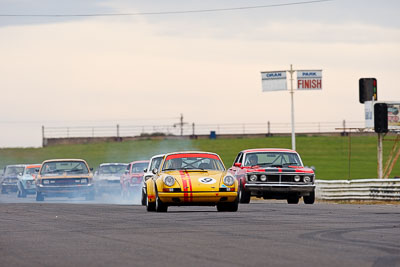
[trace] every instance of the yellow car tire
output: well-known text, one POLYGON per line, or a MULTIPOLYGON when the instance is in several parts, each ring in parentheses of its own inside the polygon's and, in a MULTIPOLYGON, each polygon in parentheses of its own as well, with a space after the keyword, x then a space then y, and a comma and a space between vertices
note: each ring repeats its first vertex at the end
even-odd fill
POLYGON ((167 212, 168 208, 168 205, 164 204, 159 198, 157 188, 156 190, 156 199, 155 203, 156 209, 155 207, 156 212, 167 212))
POLYGON ((148 195, 146 192, 146 210, 149 212, 156 211, 156 203, 154 202, 149 202, 148 195))

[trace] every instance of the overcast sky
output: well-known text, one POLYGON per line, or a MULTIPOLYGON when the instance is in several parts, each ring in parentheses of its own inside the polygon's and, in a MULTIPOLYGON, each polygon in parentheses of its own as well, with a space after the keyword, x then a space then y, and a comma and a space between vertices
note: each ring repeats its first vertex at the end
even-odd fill
MULTIPOLYGON (((0 147, 41 146, 41 126, 115 125, 174 124, 182 112, 186 121, 199 124, 218 123, 264 123, 268 121, 290 123, 290 94, 286 92, 261 92, 261 71, 286 70, 293 64, 294 69, 323 69, 323 90, 295 92, 296 122, 364 121, 364 106, 358 102, 358 80, 362 77, 376 77, 378 81, 378 100, 400 101, 400 89, 398 85, 400 54, 400 1, 394 0, 336 0, 319 3, 226 11, 160 15, 113 16, 23 17, 0 16, 0 86, 2 94, 0 108, 0 147)), ((67 15, 141 13, 245 7, 301 2, 297 0, 221 0, 217 1, 205 0, 102 1, 78 0, 61 1, 43 0, 0 0, 0 15, 67 15)))

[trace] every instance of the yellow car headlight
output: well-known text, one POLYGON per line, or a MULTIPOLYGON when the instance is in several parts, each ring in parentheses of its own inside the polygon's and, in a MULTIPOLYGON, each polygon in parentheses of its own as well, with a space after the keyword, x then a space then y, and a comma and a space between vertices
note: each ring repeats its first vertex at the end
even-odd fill
POLYGON ((234 177, 233 177, 229 175, 225 176, 223 179, 223 183, 228 186, 232 186, 233 185, 235 181, 234 177))
POLYGON ((163 178, 164 184, 168 186, 173 186, 175 183, 175 178, 172 176, 167 176, 163 178))

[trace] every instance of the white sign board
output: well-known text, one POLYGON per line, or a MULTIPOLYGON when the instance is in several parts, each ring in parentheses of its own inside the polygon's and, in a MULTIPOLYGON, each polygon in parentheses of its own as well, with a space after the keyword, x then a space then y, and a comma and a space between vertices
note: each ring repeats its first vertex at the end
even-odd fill
POLYGON ((321 90, 322 88, 322 70, 298 70, 297 73, 297 89, 300 90, 321 90))
POLYGON ((261 72, 262 78, 262 91, 274 91, 287 90, 287 80, 286 71, 276 71, 272 72, 261 72))
POLYGON ((388 129, 397 131, 400 130, 400 103, 388 103, 388 129))
POLYGON ((376 102, 370 101, 366 101, 364 102, 365 112, 365 128, 375 129, 374 128, 374 109, 373 104, 381 103, 385 103, 387 104, 388 118, 388 130, 391 131, 399 131, 400 129, 400 103, 398 102, 381 102, 383 101, 376 102))
POLYGON ((365 112, 365 128, 375 129, 374 128, 374 114, 373 101, 366 101, 364 102, 365 112))

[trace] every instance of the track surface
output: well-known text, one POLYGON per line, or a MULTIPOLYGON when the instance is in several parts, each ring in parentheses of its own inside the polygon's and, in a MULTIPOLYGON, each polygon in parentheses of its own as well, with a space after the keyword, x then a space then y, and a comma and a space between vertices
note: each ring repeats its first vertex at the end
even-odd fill
POLYGON ((219 212, 213 207, 170 207, 168 213, 148 213, 142 205, 101 204, 92 202, 65 203, 61 200, 54 199, 53 203, 36 203, 31 196, 22 202, 13 196, 0 196, 0 266, 176 266, 400 266, 400 205, 341 205, 337 204, 289 205, 283 202, 256 201, 247 205, 240 205, 237 213, 219 212))

